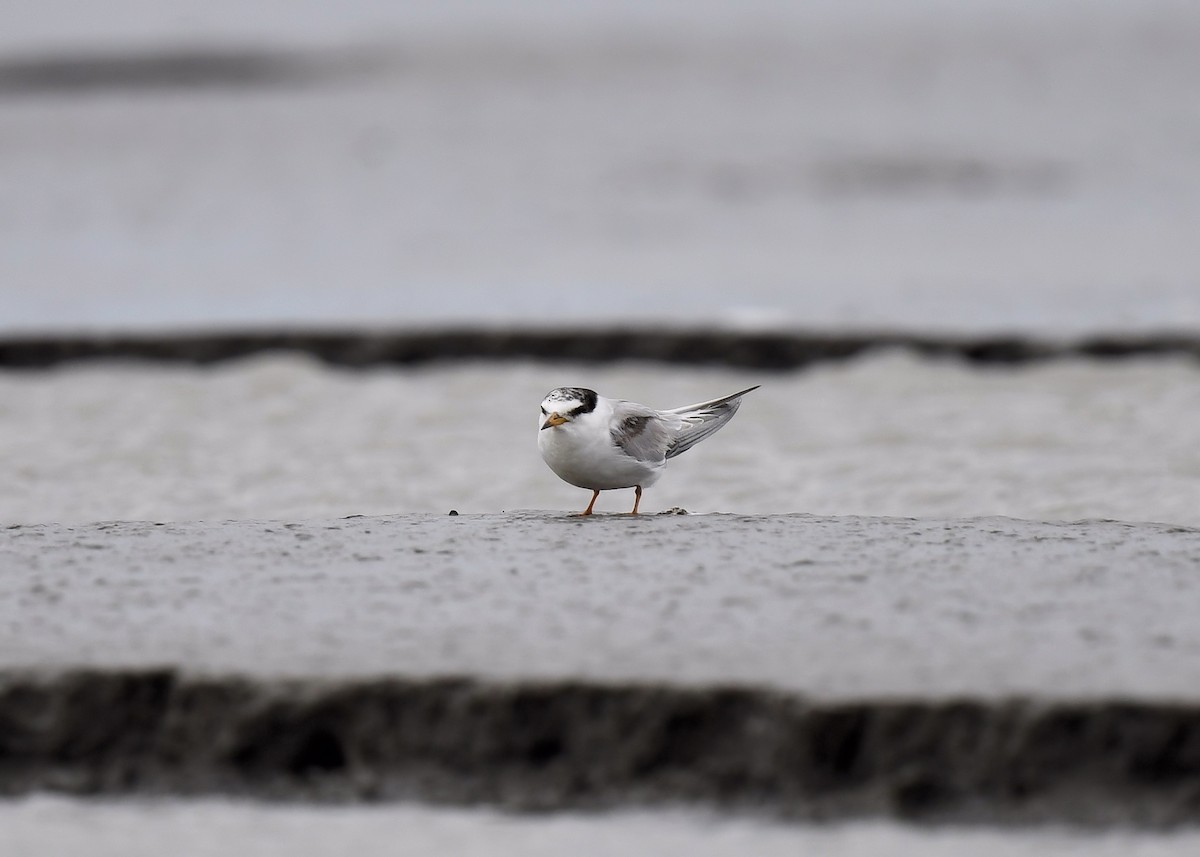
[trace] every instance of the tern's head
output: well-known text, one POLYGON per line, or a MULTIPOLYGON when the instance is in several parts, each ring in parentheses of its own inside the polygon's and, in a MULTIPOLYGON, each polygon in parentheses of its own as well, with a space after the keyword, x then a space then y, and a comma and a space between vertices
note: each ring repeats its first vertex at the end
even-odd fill
POLYGON ((541 404, 540 427, 543 430, 562 425, 583 414, 589 413, 595 410, 598 399, 597 393, 589 389, 572 387, 561 387, 548 393, 541 404))

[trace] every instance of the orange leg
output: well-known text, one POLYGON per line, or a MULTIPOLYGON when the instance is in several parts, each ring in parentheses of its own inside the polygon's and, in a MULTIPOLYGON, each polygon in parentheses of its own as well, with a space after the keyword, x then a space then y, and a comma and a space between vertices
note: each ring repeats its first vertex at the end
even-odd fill
POLYGON ((640 485, 635 487, 635 502, 631 515, 637 515, 643 488, 640 485))
POLYGON ((594 489, 594 492, 590 502, 585 511, 579 514, 581 516, 589 516, 593 514, 593 506, 600 493, 599 489, 594 489))

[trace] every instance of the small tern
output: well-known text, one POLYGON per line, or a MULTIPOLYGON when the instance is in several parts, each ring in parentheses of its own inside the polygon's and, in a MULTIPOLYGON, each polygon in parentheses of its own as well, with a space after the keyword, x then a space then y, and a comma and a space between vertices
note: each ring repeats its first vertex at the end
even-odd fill
POLYGON ((601 490, 635 488, 635 501, 631 514, 637 515, 642 492, 659 478, 668 460, 686 451, 724 426, 736 413, 742 396, 759 388, 755 386, 722 398, 662 411, 628 401, 606 398, 587 388, 563 387, 550 391, 542 402, 539 420, 538 446, 544 461, 559 477, 570 484, 594 491, 591 501, 581 515, 590 515, 601 490))

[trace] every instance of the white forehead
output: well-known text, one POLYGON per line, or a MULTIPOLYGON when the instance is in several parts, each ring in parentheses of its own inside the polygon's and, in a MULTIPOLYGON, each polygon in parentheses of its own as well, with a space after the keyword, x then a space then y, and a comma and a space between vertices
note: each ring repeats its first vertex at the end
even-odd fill
POLYGON ((584 404, 583 400, 577 396, 564 396, 551 393, 542 401, 542 407, 548 411, 566 411, 584 404))
POLYGON ((547 394, 542 403, 542 407, 549 411, 566 411, 583 406, 588 402, 590 398, 594 400, 595 394, 581 388, 566 387, 553 390, 547 394))

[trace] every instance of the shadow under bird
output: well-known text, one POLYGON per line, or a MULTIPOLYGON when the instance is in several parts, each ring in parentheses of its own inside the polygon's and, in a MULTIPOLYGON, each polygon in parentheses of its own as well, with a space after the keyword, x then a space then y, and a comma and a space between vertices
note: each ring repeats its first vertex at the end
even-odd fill
POLYGON ((668 410, 657 410, 641 404, 600 396, 593 390, 575 387, 563 387, 550 391, 542 402, 538 445, 543 459, 559 477, 570 484, 594 491, 591 501, 581 515, 590 515, 601 490, 635 488, 635 501, 631 514, 637 514, 642 492, 660 477, 668 460, 686 451, 724 426, 736 414, 742 396, 760 387, 756 386, 725 397, 668 410))

